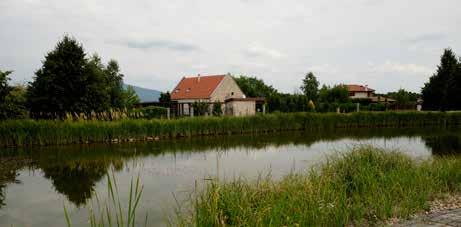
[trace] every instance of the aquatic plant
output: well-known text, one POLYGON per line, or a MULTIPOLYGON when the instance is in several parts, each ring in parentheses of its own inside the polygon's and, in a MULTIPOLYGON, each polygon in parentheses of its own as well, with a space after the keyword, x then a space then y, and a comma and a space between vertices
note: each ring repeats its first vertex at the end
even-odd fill
MULTIPOLYGON (((89 222, 91 227, 103 227, 107 226, 110 227, 114 226, 121 227, 130 227, 139 226, 139 223, 136 223, 136 211, 139 205, 143 190, 143 186, 140 182, 139 174, 135 181, 132 178, 130 185, 128 204, 128 208, 126 211, 121 203, 119 191, 114 174, 113 172, 112 175, 107 174, 107 179, 108 199, 103 204, 98 198, 96 194, 96 201, 92 203, 89 209, 89 222)), ((72 222, 66 207, 64 205, 64 214, 66 221, 68 227, 72 227, 72 222)), ((144 226, 147 226, 147 214, 146 214, 144 226)))
POLYGON ((199 191, 193 198, 193 209, 188 213, 180 213, 171 220, 171 225, 192 226, 319 226, 376 225, 391 217, 409 217, 410 215, 429 208, 429 201, 445 193, 461 193, 461 158, 455 157, 435 158, 431 160, 416 161, 405 155, 394 151, 387 151, 370 147, 358 147, 349 152, 331 158, 326 162, 306 173, 293 173, 280 180, 273 180, 270 176, 260 178, 256 181, 251 181, 240 178, 230 182, 226 181, 212 180, 203 191, 199 191))
POLYGON ((300 130, 316 132, 341 128, 407 128, 414 127, 418 128, 433 127, 444 128, 461 126, 461 112, 388 112, 380 113, 360 112, 362 113, 342 114, 330 113, 326 114, 310 113, 291 113, 259 115, 244 117, 203 117, 185 118, 173 120, 145 120, 141 119, 113 121, 84 121, 32 120, 14 120, 0 121, 0 147, 13 146, 42 145, 71 144, 99 142, 105 142, 118 143, 124 141, 148 140, 206 135, 212 135, 262 133, 296 130, 300 130))

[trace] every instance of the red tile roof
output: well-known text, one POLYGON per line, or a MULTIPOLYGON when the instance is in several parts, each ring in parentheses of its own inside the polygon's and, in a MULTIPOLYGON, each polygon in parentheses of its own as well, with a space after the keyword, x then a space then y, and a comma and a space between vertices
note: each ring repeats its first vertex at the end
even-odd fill
POLYGON ((347 88, 349 92, 373 92, 376 90, 369 88, 365 87, 367 86, 357 85, 345 85, 347 88))
POLYGON ((210 98, 210 97, 213 92, 221 82, 226 75, 214 75, 212 76, 205 76, 185 77, 182 79, 171 93, 171 100, 190 99, 206 99, 210 98))

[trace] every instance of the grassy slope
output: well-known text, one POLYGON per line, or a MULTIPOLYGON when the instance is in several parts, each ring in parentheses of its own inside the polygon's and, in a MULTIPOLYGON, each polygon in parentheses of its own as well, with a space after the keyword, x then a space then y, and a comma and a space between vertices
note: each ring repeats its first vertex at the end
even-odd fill
POLYGON ((65 144, 94 142, 106 142, 116 139, 120 141, 129 139, 142 140, 151 137, 171 138, 181 136, 213 135, 226 134, 256 133, 295 130, 310 130, 314 131, 338 128, 385 127, 403 128, 408 127, 461 127, 461 113, 451 113, 429 112, 422 113, 412 112, 399 113, 391 112, 383 113, 326 114, 300 113, 271 114, 246 117, 207 117, 187 118, 176 120, 125 120, 108 122, 104 121, 82 121, 76 122, 43 120, 39 121, 27 120, 12 120, 0 122, 0 147, 7 146, 65 144))
POLYGON ((184 225, 209 226, 222 226, 227 225, 240 226, 343 226, 348 224, 367 225, 392 217, 407 217, 411 214, 428 208, 428 202, 442 193, 455 193, 461 191, 461 158, 437 158, 429 161, 417 162, 400 153, 384 151, 369 147, 361 147, 338 158, 333 159, 307 174, 292 174, 279 181, 274 181, 270 179, 261 179, 256 182, 250 182, 243 180, 237 180, 229 183, 213 182, 202 192, 197 197, 192 216, 180 216, 175 224, 184 225))

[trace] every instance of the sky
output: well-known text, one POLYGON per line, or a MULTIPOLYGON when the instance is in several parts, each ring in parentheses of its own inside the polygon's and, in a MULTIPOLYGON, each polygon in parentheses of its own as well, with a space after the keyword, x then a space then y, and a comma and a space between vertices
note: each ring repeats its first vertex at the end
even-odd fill
POLYGON ((71 35, 81 42, 88 54, 98 53, 105 63, 113 58, 118 61, 127 84, 164 91, 172 89, 183 76, 224 74, 247 75, 259 77, 282 92, 298 92, 303 76, 310 71, 314 72, 321 84, 363 84, 382 92, 394 91, 401 88, 418 93, 431 75, 436 71, 443 49, 451 48, 461 56, 461 1, 454 0, 246 0, 30 0, 0 0, 0 70, 13 70, 12 83, 25 83, 32 80, 36 70, 40 68, 45 56, 65 34, 71 35))

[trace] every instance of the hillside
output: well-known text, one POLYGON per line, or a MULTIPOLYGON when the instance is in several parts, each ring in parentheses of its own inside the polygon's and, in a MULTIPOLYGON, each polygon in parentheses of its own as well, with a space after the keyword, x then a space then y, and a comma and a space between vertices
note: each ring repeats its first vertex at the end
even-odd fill
POLYGON ((144 88, 132 85, 126 84, 124 84, 124 86, 125 90, 128 86, 132 86, 135 91, 142 102, 153 102, 158 101, 158 100, 160 96, 160 91, 152 89, 144 88))

